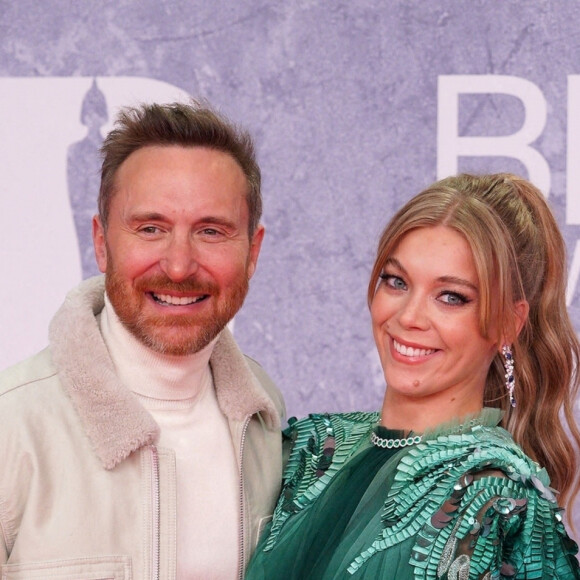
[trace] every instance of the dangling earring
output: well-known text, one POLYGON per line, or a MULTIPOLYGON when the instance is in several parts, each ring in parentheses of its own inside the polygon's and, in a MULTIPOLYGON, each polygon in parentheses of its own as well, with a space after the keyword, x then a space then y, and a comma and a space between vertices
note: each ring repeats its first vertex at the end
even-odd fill
POLYGON ((509 395, 511 407, 515 407, 516 403, 514 395, 515 382, 514 369, 514 362, 511 347, 508 345, 504 345, 502 348, 502 354, 504 358, 505 378, 505 384, 509 395))

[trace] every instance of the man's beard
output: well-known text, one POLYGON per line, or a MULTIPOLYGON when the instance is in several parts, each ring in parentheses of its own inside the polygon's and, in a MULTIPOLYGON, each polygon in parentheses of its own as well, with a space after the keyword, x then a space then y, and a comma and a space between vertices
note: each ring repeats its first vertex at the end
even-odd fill
POLYGON ((163 275, 138 280, 132 285, 119 277, 111 262, 106 275, 106 291, 115 312, 125 327, 144 345, 161 354, 183 356, 199 352, 217 336, 240 309, 248 292, 249 282, 246 270, 235 286, 230 286, 225 289, 226 295, 215 283, 203 283, 192 278, 176 284, 163 275), (214 304, 213 312, 196 315, 145 315, 142 307, 148 299, 145 292, 152 289, 158 294, 175 292, 184 293, 206 294, 214 304))

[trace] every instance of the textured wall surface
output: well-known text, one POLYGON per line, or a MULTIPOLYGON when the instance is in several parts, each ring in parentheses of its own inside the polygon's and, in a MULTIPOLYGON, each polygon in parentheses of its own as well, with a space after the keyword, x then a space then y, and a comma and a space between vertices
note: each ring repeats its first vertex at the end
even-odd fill
MULTIPOLYGON (((22 158, 14 152, 16 140, 31 148, 37 139, 51 140, 69 120, 55 111, 54 123, 36 134, 18 110, 21 100, 3 101, 2 82, 37 79, 35 86, 15 85, 25 101, 45 103, 42 80, 50 78, 84 79, 85 85, 52 94, 82 127, 62 157, 61 183, 46 177, 32 198, 47 206, 33 219, 13 218, 24 193, 0 177, 3 219, 10 221, 8 245, 28 243, 25 255, 2 249, 0 267, 9 274, 9 292, 0 309, 14 311, 15 294, 20 294, 18 271, 33 272, 42 250, 53 256, 53 281, 67 262, 51 243, 56 243, 44 227, 57 200, 69 200, 79 242, 78 270, 84 277, 95 271, 86 226, 94 209, 96 153, 104 125, 112 116, 110 97, 115 78, 138 77, 161 81, 193 96, 204 97, 255 134, 264 180, 266 239, 249 298, 235 322, 235 334, 246 352, 259 360, 284 390, 290 415, 319 410, 377 409, 385 387, 371 336, 365 290, 379 233, 397 206, 437 178, 438 143, 437 138, 438 80, 442 75, 508 75, 529 81, 539 89, 547 105, 547 120, 533 146, 548 163, 550 180, 549 200, 558 215, 572 258, 579 232, 577 220, 566 219, 566 208, 579 193, 566 190, 570 161, 577 164, 566 138, 580 127, 570 125, 569 77, 580 73, 580 4, 563 0, 504 1, 312 0, 85 0, 79 3, 60 0, 0 0, 0 126, 19 113, 23 120, 0 133, 0 157, 21 176, 36 170, 42 156, 22 158)), ((532 113, 514 95, 465 95, 459 99, 459 134, 494 137, 515 133, 532 113)), ((459 170, 480 171, 507 170, 528 175, 528 167, 517 158, 480 156, 459 158, 459 170)), ((35 311, 35 297, 52 281, 44 279, 24 290, 29 311, 35 311)), ((580 328, 579 298, 572 291, 569 305, 576 325, 580 328)), ((22 325, 30 316, 16 308, 22 325)))

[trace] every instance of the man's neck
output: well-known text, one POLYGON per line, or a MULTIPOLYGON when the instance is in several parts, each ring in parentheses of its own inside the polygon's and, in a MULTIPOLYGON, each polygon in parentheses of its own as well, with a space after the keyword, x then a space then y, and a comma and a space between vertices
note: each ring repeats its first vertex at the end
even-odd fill
POLYGON ((103 337, 120 379, 131 391, 147 397, 168 400, 175 400, 197 398, 203 386, 208 384, 209 360, 217 338, 202 350, 194 354, 181 356, 167 355, 154 351, 140 342, 121 322, 115 312, 107 296, 105 294, 105 306, 100 317, 100 326, 103 337))

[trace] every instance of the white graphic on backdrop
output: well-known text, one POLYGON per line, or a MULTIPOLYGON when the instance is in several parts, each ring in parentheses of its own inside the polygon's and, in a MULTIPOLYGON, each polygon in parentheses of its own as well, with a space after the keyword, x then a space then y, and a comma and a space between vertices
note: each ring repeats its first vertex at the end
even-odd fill
POLYGON ((117 110, 121 106, 153 101, 168 102, 187 99, 189 95, 174 85, 151 79, 135 77, 44 77, 40 78, 0 78, 0 168, 0 214, 3 220, 0 264, 3 280, 0 291, 0 327, 6 335, 0 350, 0 369, 42 349, 47 344, 47 326, 66 293, 83 278, 82 251, 87 275, 86 241, 77 239, 75 220, 91 212, 97 192, 85 192, 88 205, 83 206, 79 188, 92 186, 99 181, 93 174, 81 179, 83 170, 91 174, 98 165, 86 159, 81 170, 69 167, 69 162, 78 163, 84 151, 96 152, 99 144, 95 129, 103 135, 110 130, 117 110), (94 101, 88 103, 89 110, 82 109, 92 89, 94 101), (107 110, 99 106, 99 93, 107 110))
POLYGON ((437 174, 439 179, 458 172, 458 158, 462 156, 477 156, 481 157, 494 156, 512 157, 520 160, 528 171, 528 177, 547 196, 550 189, 550 169, 546 160, 531 144, 540 136, 546 124, 547 112, 547 104, 544 95, 534 83, 520 77, 496 75, 452 75, 438 77, 438 155, 437 174), (464 94, 477 94, 501 93, 513 96, 521 100, 525 110, 524 121, 519 131, 510 135, 488 136, 460 136, 459 131, 459 95, 464 94))
MULTIPOLYGON (((499 75, 445 75, 438 78, 438 120, 437 143, 438 156, 437 171, 438 179, 458 172, 458 159, 463 156, 498 156, 515 158, 525 166, 529 177, 548 198, 550 193, 551 183, 550 167, 546 159, 534 146, 534 142, 541 136, 546 124, 548 106, 542 91, 529 80, 513 76, 499 75), (459 121, 460 95, 493 93, 509 95, 520 99, 524 109, 524 119, 521 128, 513 134, 492 136, 460 136, 459 121)), ((580 226, 580 165, 577 161, 580 149, 580 75, 568 75, 568 122, 566 183, 566 223, 562 224, 569 252, 571 256, 566 296, 568 307, 572 305, 580 279, 580 240, 571 239, 566 226, 580 226)), ((570 309, 574 322, 578 324, 576 309, 570 309)))
MULTIPOLYGON (((90 219, 96 208, 99 160, 96 152, 104 135, 110 129, 118 107, 143 101, 167 102, 186 99, 189 95, 179 88, 164 82, 137 77, 62 77, 16 78, 0 78, 1 103, 0 114, 0 210, 4 219, 0 259, 4 280, 0 313, 0 327, 11 334, 0 350, 0 369, 35 352, 46 344, 47 326, 67 291, 81 279, 96 272, 90 238, 90 219)), ((534 146, 545 127, 548 107, 542 91, 533 83, 520 77, 496 75, 446 75, 438 78, 438 101, 437 168, 439 178, 458 171, 458 158, 473 156, 508 156, 521 161, 531 179, 548 195, 551 187, 551 172, 547 160, 534 146), (522 127, 508 135, 461 135, 459 125, 460 97, 469 94, 503 94, 521 101, 524 113, 522 127)), ((580 75, 569 75, 568 80, 568 128, 565 209, 563 196, 550 200, 564 211, 559 216, 571 257, 567 297, 575 325, 580 324, 580 310, 574 300, 580 280, 580 244, 577 233, 580 222, 580 165, 576 161, 580 147, 580 75)))

